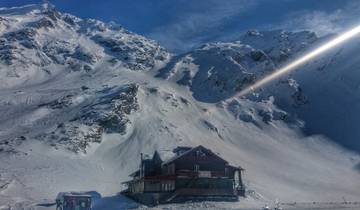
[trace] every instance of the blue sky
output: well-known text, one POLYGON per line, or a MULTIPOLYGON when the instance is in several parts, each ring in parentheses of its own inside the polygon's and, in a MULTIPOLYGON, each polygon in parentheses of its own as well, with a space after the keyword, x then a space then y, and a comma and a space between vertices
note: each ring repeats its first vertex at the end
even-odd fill
MULTIPOLYGON (((173 52, 182 52, 206 42, 233 39, 240 33, 248 29, 277 29, 282 28, 292 30, 300 30, 305 29, 312 30, 321 35, 328 33, 340 31, 356 22, 360 15, 359 0, 101 0, 53 0, 51 1, 60 11, 70 13, 83 18, 95 18, 106 22, 115 21, 130 30, 156 40, 173 52)), ((42 2, 41 0, 0 0, 0 7, 9 7, 42 2)))

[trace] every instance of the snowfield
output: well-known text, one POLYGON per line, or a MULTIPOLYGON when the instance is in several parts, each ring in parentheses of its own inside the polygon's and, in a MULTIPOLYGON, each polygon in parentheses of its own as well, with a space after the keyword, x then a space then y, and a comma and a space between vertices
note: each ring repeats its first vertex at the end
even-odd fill
MULTIPOLYGON (((311 120, 327 125, 326 119, 333 120, 343 111, 335 112, 340 104, 354 102, 353 114, 340 117, 339 122, 355 121, 359 109, 357 97, 347 100, 338 92, 332 92, 330 86, 342 86, 333 82, 341 72, 338 68, 342 63, 330 65, 329 60, 325 57, 304 67, 310 71, 327 64, 320 72, 328 71, 319 88, 315 88, 307 81, 318 82, 307 73, 298 72, 246 98, 235 98, 223 102, 245 85, 271 71, 288 59, 301 53, 315 42, 324 40, 309 32, 266 32, 259 40, 260 33, 252 31, 240 38, 240 42, 208 44, 185 55, 173 56, 155 42, 127 31, 120 26, 107 24, 94 20, 83 20, 68 14, 59 13, 48 5, 31 5, 18 8, 0 8, 0 210, 15 209, 56 209, 45 205, 53 203, 58 192, 71 191, 90 191, 99 197, 94 203, 94 209, 108 209, 147 208, 118 194, 125 187, 120 183, 129 179, 128 175, 139 167, 140 153, 151 154, 156 150, 170 150, 180 145, 192 146, 203 145, 222 156, 232 164, 245 168, 245 182, 247 189, 247 197, 233 203, 211 202, 164 205, 152 209, 259 209, 266 204, 272 205, 276 202, 286 203, 283 207, 290 209, 330 208, 338 209, 359 208, 360 188, 360 155, 343 148, 321 133, 323 126, 312 132, 319 135, 305 135, 303 129, 311 120), (313 107, 319 115, 329 111, 329 117, 322 121, 309 116, 313 107), (278 37, 276 41, 262 42, 270 37, 278 37), (281 47, 267 49, 264 44, 281 47), (352 203, 342 204, 345 200, 352 203)), ((340 60, 354 51, 352 47, 340 55, 336 54, 331 59, 340 60)), ((360 60, 355 56, 345 68, 352 69, 360 60)), ((346 80, 359 80, 341 75, 346 80)), ((358 88, 350 93, 356 95, 358 88)))

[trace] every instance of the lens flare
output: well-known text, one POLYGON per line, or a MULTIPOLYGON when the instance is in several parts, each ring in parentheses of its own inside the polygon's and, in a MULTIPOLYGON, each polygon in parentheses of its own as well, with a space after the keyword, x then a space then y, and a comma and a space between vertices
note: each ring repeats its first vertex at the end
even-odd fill
POLYGON ((290 72, 295 69, 299 66, 303 64, 321 54, 325 52, 350 39, 356 35, 360 33, 360 25, 356 27, 351 29, 352 30, 347 31, 326 43, 317 48, 283 67, 274 71, 274 72, 267 76, 257 81, 243 90, 233 96, 232 98, 237 97, 244 96, 252 92, 256 89, 283 75, 290 72))

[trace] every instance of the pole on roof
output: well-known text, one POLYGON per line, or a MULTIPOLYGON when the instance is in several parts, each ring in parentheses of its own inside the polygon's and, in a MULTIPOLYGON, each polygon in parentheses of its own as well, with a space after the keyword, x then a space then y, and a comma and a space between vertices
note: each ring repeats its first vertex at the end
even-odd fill
POLYGON ((143 153, 139 154, 141 155, 140 170, 140 175, 139 173, 141 179, 143 176, 143 153))

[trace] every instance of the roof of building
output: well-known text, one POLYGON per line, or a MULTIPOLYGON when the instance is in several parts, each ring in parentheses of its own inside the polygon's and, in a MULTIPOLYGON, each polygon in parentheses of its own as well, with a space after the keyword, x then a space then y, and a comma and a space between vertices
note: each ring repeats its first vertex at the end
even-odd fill
POLYGON ((63 197, 68 197, 66 196, 75 197, 85 197, 89 198, 93 197, 89 194, 84 193, 86 192, 60 192, 59 194, 58 192, 57 199, 61 199, 63 197))
POLYGON ((209 149, 206 148, 201 145, 200 145, 196 147, 194 147, 179 155, 176 155, 171 158, 168 160, 163 162, 162 164, 165 165, 170 163, 190 153, 195 150, 199 149, 199 148, 208 152, 223 160, 224 162, 228 163, 227 161, 222 158, 218 155, 213 152, 209 149))
MULTIPOLYGON (((201 149, 208 152, 222 160, 226 163, 229 163, 217 154, 208 149, 201 145, 194 147, 181 146, 177 147, 171 151, 172 150, 161 150, 155 151, 151 159, 149 155, 144 156, 146 161, 152 160, 156 155, 157 154, 160 158, 162 162, 162 165, 166 165, 190 153, 195 150, 200 148, 201 149), (181 150, 185 151, 184 152, 178 155, 176 153, 181 150)), ((134 177, 140 174, 140 170, 138 169, 129 175, 129 176, 134 177)), ((229 165, 229 167, 231 167, 235 169, 244 170, 241 166, 237 167, 229 165)))
POLYGON ((179 151, 186 151, 192 149, 192 147, 184 146, 180 146, 176 147, 174 150, 173 148, 173 153, 177 153, 179 151))

